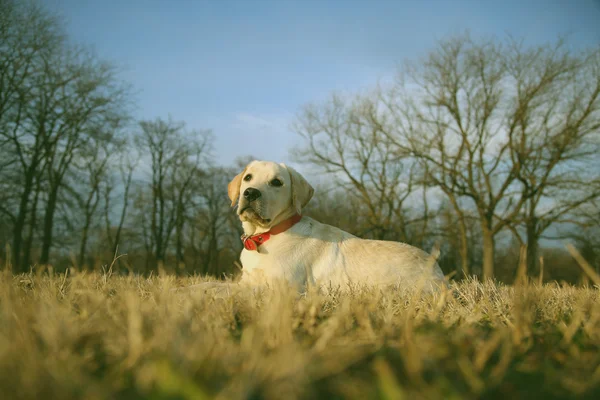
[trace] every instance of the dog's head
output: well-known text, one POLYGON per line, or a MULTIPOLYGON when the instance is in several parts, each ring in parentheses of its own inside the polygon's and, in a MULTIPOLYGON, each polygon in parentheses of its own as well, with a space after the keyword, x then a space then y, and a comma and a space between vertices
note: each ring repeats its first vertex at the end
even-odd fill
POLYGON ((242 221, 252 224, 256 227, 269 228, 296 213, 300 214, 302 209, 313 196, 314 190, 310 184, 294 169, 283 164, 265 161, 253 161, 228 184, 228 193, 232 207, 238 204, 237 213, 242 221))

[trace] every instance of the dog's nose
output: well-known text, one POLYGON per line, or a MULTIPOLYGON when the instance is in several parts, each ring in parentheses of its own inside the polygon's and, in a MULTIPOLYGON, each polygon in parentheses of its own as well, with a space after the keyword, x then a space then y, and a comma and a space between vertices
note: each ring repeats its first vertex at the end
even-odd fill
POLYGON ((254 188, 247 188, 244 192, 243 194, 245 199, 246 199, 250 202, 251 202, 261 197, 261 192, 258 190, 254 188))

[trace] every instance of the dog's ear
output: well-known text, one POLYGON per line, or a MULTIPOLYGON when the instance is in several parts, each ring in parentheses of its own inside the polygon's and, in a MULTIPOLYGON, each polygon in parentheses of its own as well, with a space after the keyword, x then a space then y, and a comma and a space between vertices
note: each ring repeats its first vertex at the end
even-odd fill
POLYGON ((282 164, 288 171, 290 175, 291 179, 292 203, 298 214, 301 214, 302 209, 305 207, 313 196, 314 192, 314 188, 308 183, 304 177, 291 167, 282 164))
POLYGON ((232 181, 228 185, 228 195, 231 201, 231 207, 234 207, 240 194, 240 190, 242 179, 248 167, 246 166, 243 171, 234 177, 232 181))

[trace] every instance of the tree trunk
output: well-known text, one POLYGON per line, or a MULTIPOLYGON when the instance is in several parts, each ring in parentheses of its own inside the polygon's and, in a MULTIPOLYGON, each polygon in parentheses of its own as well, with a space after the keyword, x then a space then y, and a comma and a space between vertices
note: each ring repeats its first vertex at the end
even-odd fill
POLYGON ((89 224, 89 220, 86 215, 86 222, 82 232, 82 236, 81 241, 78 262, 78 267, 82 270, 85 263, 85 259, 86 249, 88 237, 89 224))
POLYGON ((216 218, 214 216, 210 226, 209 233, 210 237, 209 238, 205 264, 204 273, 208 275, 215 276, 217 275, 217 266, 215 265, 216 253, 218 244, 216 234, 217 236, 217 230, 216 226, 217 222, 216 218))
POLYGON ((85 220, 84 225, 82 231, 82 236, 80 245, 80 249, 78 263, 78 268, 83 268, 85 263, 86 249, 89 233, 89 229, 91 224, 93 215, 95 211, 99 201, 98 185, 95 185, 93 189, 89 194, 85 204, 85 220))
POLYGON ((526 229, 527 237, 527 272, 529 276, 535 276, 539 274, 539 262, 538 258, 539 248, 539 238, 537 232, 537 220, 534 216, 527 221, 526 229))
POLYGON ((183 212, 183 205, 179 201, 176 212, 177 213, 176 218, 175 247, 176 245, 176 265, 178 268, 182 268, 184 263, 183 240, 184 221, 183 212))
POLYGON ((161 212, 157 221, 154 225, 154 231, 153 229, 155 240, 155 267, 158 271, 158 266, 162 264, 164 260, 163 257, 163 246, 162 239, 163 241, 162 232, 163 234, 162 225, 162 220, 163 216, 161 212))
POLYGON ((116 254, 120 240, 123 225, 124 225, 126 215, 128 207, 129 191, 131 185, 132 169, 129 173, 124 190, 124 195, 123 200, 124 202, 116 233, 115 232, 114 246, 113 244, 112 254, 116 254))
POLYGON ((491 220, 489 226, 487 221, 483 220, 482 223, 482 230, 483 252, 483 280, 494 278, 494 267, 495 245, 494 235, 492 230, 490 226, 491 224, 491 220))
POLYGON ((32 207, 31 212, 31 217, 29 225, 29 231, 27 239, 24 247, 22 263, 25 269, 30 267, 31 252, 35 228, 37 223, 37 212, 38 204, 40 189, 39 177, 37 180, 34 198, 32 207))
POLYGON ((162 245, 160 239, 157 243, 156 249, 155 260, 157 263, 164 262, 164 258, 162 245))
POLYGON ((469 258, 468 241, 466 228, 464 221, 458 226, 461 226, 460 231, 460 248, 461 268, 463 277, 467 277, 470 273, 469 262, 469 258))
POLYGON ((25 272, 25 267, 22 263, 21 256, 21 249, 23 242, 23 232, 25 224, 29 199, 33 186, 33 182, 34 174, 30 172, 26 174, 22 192, 17 217, 13 229, 13 243, 12 247, 13 257, 13 267, 16 273, 25 272))
POLYGON ((448 192, 447 194, 456 213, 458 218, 458 222, 460 238, 460 243, 459 252, 461 259, 461 270, 463 277, 469 276, 470 272, 469 263, 468 232, 465 220, 465 216, 458 203, 456 198, 448 192))
POLYGON ((52 245, 53 233, 53 220, 56 207, 58 192, 58 185, 52 187, 48 197, 48 201, 44 218, 43 235, 42 248, 40 260, 40 264, 45 265, 49 264, 49 260, 50 250, 52 245))
POLYGON ((190 237, 189 239, 192 252, 193 253, 192 258, 192 263, 191 270, 195 272, 197 267, 198 251, 197 247, 196 246, 196 235, 195 237, 196 230, 193 223, 187 226, 191 225, 190 230, 190 237))

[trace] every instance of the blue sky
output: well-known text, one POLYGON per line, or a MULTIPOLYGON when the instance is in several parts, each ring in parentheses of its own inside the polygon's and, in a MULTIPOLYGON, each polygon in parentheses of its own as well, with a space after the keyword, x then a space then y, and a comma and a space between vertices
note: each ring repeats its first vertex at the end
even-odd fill
POLYGON ((600 44, 600 0, 544 1, 525 0, 515 1, 403 1, 399 0, 345 1, 306 0, 300 1, 156 0, 43 0, 47 7, 65 17, 67 31, 75 41, 93 46, 99 55, 124 68, 123 76, 138 92, 136 117, 141 118, 172 117, 185 121, 192 129, 212 129, 216 138, 214 155, 221 164, 230 164, 235 157, 251 154, 258 158, 289 162, 289 149, 300 140, 288 127, 303 104, 324 100, 333 91, 357 91, 372 87, 378 79, 393 76, 397 63, 422 56, 444 37, 469 30, 473 36, 510 34, 532 43, 553 41, 561 34, 569 34, 569 42, 574 48, 600 44))

